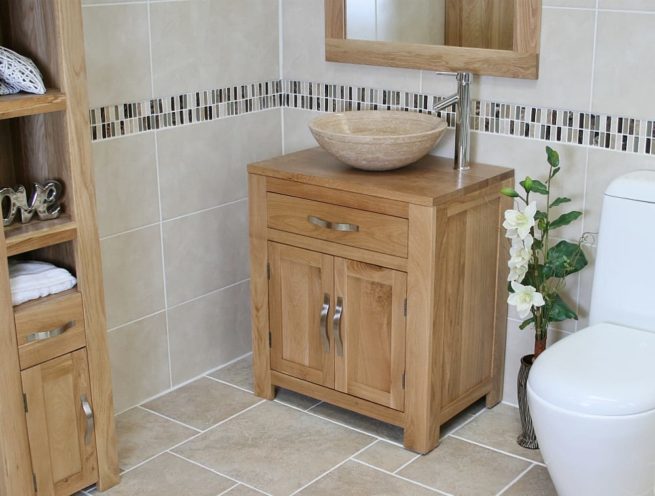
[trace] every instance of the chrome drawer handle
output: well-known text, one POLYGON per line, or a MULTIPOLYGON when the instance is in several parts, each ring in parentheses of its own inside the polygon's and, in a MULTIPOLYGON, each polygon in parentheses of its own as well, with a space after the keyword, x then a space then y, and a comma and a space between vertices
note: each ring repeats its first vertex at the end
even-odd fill
POLYGON ((42 341, 59 336, 71 328, 75 326, 76 321, 69 321, 69 322, 60 327, 44 331, 37 332, 30 334, 26 337, 26 342, 28 343, 36 341, 42 341))
POLYGON ((341 321, 343 309, 343 298, 338 296, 333 319, 333 335, 335 339, 336 345, 336 352, 338 356, 343 356, 343 344, 341 336, 341 321))
POLYGON ((347 232, 359 232, 359 226, 355 224, 343 223, 334 223, 320 218, 315 216, 310 215, 306 218, 310 223, 319 227, 325 228, 336 231, 347 232))
POLYGON ((88 401, 87 396, 83 394, 80 398, 83 411, 85 416, 86 422, 84 441, 86 445, 90 444, 92 438, 92 434, 94 430, 94 416, 92 408, 88 401))
POLYGON ((319 331, 321 334, 321 338, 324 352, 328 353, 330 349, 330 343, 328 334, 328 330, 327 319, 329 311, 330 305, 330 296, 326 293, 325 293, 322 307, 320 315, 320 326, 319 331))

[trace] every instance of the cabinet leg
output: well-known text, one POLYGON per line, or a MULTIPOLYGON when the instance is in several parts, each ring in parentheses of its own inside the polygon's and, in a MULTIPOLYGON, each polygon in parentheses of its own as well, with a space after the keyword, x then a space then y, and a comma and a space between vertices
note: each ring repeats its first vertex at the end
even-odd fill
POLYGON ((487 394, 485 398, 486 408, 492 408, 501 402, 502 398, 502 388, 495 388, 487 394))
POLYGON ((404 429, 403 441, 403 445, 405 449, 421 454, 427 454, 439 445, 440 441, 439 436, 440 432, 438 427, 436 432, 429 435, 421 435, 409 426, 404 429))
POLYGON ((269 384, 267 385, 255 385, 254 390, 254 394, 259 397, 269 400, 273 400, 276 396, 276 386, 269 384))

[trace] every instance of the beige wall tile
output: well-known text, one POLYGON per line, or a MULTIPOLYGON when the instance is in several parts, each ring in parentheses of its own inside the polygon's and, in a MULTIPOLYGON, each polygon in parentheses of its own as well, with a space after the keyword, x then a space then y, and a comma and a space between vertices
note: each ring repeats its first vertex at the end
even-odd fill
POLYGON ((97 216, 100 236, 112 235, 159 221, 159 208, 154 134, 146 133, 118 139, 96 142, 92 146, 96 188, 97 216))
POLYGON ((545 7, 564 7, 583 8, 596 9, 596 0, 542 0, 542 5, 545 7))
POLYGON ((627 10, 650 11, 655 11, 655 3, 651 0, 599 0, 598 5, 599 9, 610 9, 627 10))
POLYGON ((491 496, 496 494, 528 467, 529 463, 458 439, 448 438, 441 443, 439 448, 413 462, 398 473, 400 475, 422 483, 439 490, 452 494, 460 494, 470 496, 491 496))
POLYGON ((195 381, 147 403, 143 407, 200 430, 205 430, 259 402, 262 400, 251 394, 208 378, 201 378, 195 381))
POLYGON ((163 223, 164 247, 168 304, 173 306, 243 280, 248 277, 248 250, 247 201, 240 201, 235 203, 163 223))
POLYGON ((178 384, 249 352, 251 348, 249 285, 245 282, 170 309, 169 314, 169 325, 173 383, 178 384))
POLYGON ((156 312, 164 308, 164 290, 162 272, 160 228, 156 225, 101 240, 102 261, 108 324, 109 329, 156 312))
POLYGON ((190 429, 172 421, 138 407, 116 416, 116 423, 118 442, 119 462, 122 470, 126 470, 196 435, 197 431, 190 429))
POLYGON ((300 488, 337 464, 373 442, 374 438, 317 418, 294 409, 271 402, 264 402, 175 449, 174 452, 205 466, 276 496, 285 496, 300 488))
POLYGON ((112 331, 108 333, 109 353, 112 370, 114 405, 116 411, 122 411, 143 401, 169 388, 170 383, 165 315, 163 312, 112 331))
POLYGON ((148 12, 146 3, 120 5, 105 5, 83 8, 87 75, 89 94, 89 103, 91 108, 112 104, 140 101, 152 97, 151 86, 148 29, 148 12))
POLYGON ((587 214, 584 220, 584 231, 589 232, 598 232, 604 192, 612 181, 623 174, 638 170, 655 170, 655 156, 640 155, 595 149, 589 149, 589 165, 587 179, 587 185, 586 204, 587 214))
POLYGON ((158 144, 163 216, 166 219, 212 207, 247 197, 247 178, 246 167, 248 163, 281 155, 281 142, 280 109, 277 109, 161 131, 158 135, 158 144))
POLYGON ((595 268, 595 264, 597 252, 597 248, 594 246, 584 246, 583 248, 589 264, 580 274, 580 283, 579 306, 578 311, 579 315, 578 330, 584 329, 584 328, 589 326, 589 312, 591 305, 591 300, 595 268))
POLYGON ((505 102, 513 102, 557 108, 584 110, 589 108, 591 89, 592 62, 593 54, 595 12, 588 10, 543 9, 539 80, 533 80, 486 77, 479 78, 479 88, 477 94, 483 99, 505 102))
POLYGON ((108 496, 132 496, 137 494, 141 496, 177 496, 181 494, 192 494, 196 496, 215 496, 222 493, 234 485, 234 482, 169 453, 165 453, 133 470, 123 476, 120 484, 102 494, 108 496))
POLYGON ((646 15, 634 13, 602 12, 598 14, 597 40, 594 80, 594 88, 592 110, 596 112, 651 119, 655 113, 655 101, 652 97, 652 82, 655 78, 655 65, 643 62, 651 59, 651 50, 655 42, 655 15, 646 15))
POLYGON ((352 461, 348 461, 344 464, 301 491, 297 494, 308 496, 328 496, 393 495, 432 496, 436 493, 418 485, 352 461))
POLYGON ((387 68, 329 62, 325 62, 324 29, 324 0, 284 0, 282 4, 283 54, 283 78, 307 81, 321 81, 359 85, 377 88, 418 91, 420 83, 420 71, 415 70, 387 68))
POLYGON ((278 35, 278 3, 270 0, 241 0, 237 2, 230 0, 198 0, 191 2, 155 2, 150 5, 151 14, 152 46, 154 89, 156 96, 173 95, 186 92, 279 78, 278 35))

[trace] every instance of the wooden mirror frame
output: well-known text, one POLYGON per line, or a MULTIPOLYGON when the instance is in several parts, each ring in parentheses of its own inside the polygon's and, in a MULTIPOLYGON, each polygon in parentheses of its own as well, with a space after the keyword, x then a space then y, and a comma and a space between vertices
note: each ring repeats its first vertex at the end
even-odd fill
POLYGON ((539 59, 539 45, 541 26, 541 0, 514 0, 514 31, 513 50, 504 50, 376 41, 346 39, 346 0, 325 0, 325 45, 327 61, 380 66, 454 72, 470 72, 475 74, 526 79, 538 79, 539 59))

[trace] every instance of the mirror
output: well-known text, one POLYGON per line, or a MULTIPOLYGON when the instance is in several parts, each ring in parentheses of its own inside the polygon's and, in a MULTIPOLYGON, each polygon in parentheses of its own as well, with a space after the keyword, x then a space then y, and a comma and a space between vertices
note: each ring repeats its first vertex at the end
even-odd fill
POLYGON ((464 71, 477 74, 532 79, 538 78, 538 55, 541 14, 541 0, 325 0, 326 18, 326 60, 330 61, 455 72, 464 71))

